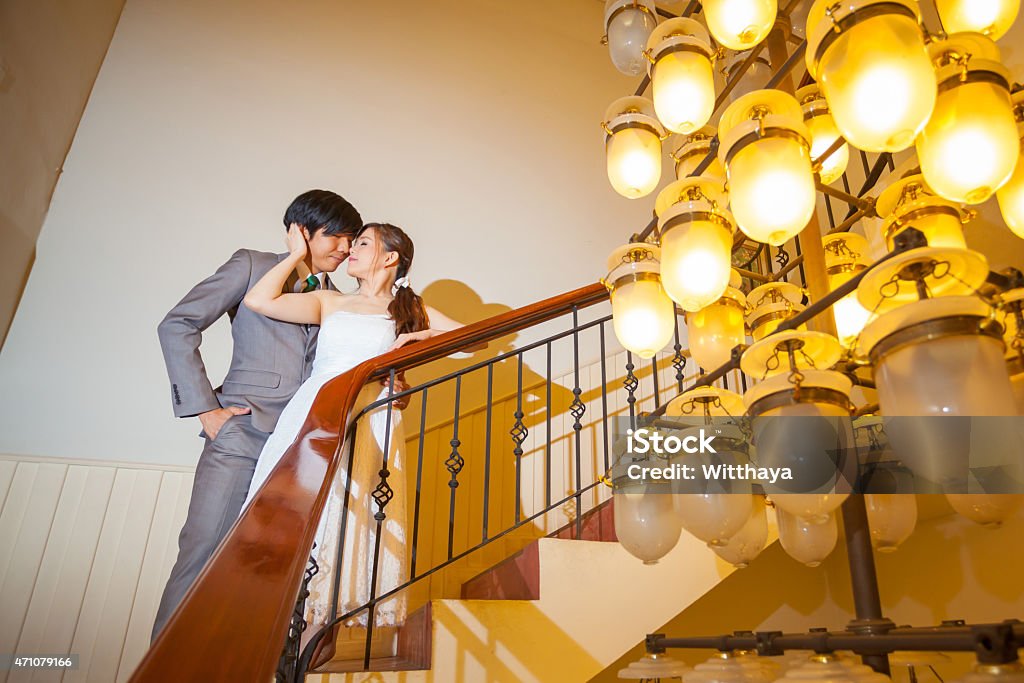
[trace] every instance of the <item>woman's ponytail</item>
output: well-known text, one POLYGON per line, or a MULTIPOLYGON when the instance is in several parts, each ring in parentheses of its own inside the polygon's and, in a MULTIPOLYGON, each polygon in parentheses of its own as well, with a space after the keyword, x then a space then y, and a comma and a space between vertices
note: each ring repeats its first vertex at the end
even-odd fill
MULTIPOLYGON (((402 285, 397 287, 394 298, 388 307, 388 311, 395 325, 397 335, 419 331, 429 328, 429 321, 422 298, 412 290, 407 281, 402 285)), ((399 267, 399 279, 405 277, 404 270, 406 269, 399 267)))

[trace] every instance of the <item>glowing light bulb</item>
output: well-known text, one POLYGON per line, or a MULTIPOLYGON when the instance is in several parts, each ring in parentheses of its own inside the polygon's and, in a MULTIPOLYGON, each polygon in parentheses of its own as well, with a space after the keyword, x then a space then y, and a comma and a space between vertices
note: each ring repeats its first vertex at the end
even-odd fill
POLYGON ((726 204, 725 194, 715 178, 697 177, 673 182, 660 193, 656 203, 662 247, 662 281, 669 296, 686 311, 696 311, 718 300, 727 289, 731 273, 731 248, 734 229, 731 216, 725 211, 716 207, 726 204))
POLYGON ((1020 155, 1014 173, 1004 186, 998 190, 997 195, 998 204, 1005 223, 1010 230, 1019 237, 1024 238, 1024 164, 1020 160, 1020 155))
POLYGON ((843 20, 859 11, 878 11, 878 3, 865 3, 854 9, 844 6, 829 15, 825 12, 835 4, 832 0, 817 0, 808 13, 807 32, 809 39, 807 57, 808 70, 818 83, 828 103, 838 129, 848 142, 859 149, 872 152, 899 151, 910 146, 931 115, 936 100, 936 83, 933 69, 918 21, 917 2, 893 4, 890 13, 876 14, 867 21, 853 23, 844 30, 834 30, 843 20))
POLYGON ((618 339, 625 348, 645 359, 650 358, 667 345, 675 331, 675 308, 662 287, 658 270, 659 251, 657 246, 645 244, 628 244, 615 250, 609 258, 609 274, 606 281, 611 290, 613 328, 618 339))
POLYGON ((746 50, 756 45, 766 37, 775 23, 778 3, 774 0, 703 0, 702 5, 705 18, 709 30, 716 41, 733 50, 746 50))
POLYGON ((661 176, 662 165, 660 139, 652 132, 642 129, 626 129, 615 133, 608 142, 607 155, 608 177, 614 189, 620 194, 628 198, 638 198, 650 194, 657 186, 661 176))
POLYGON ((781 245, 801 231, 813 215, 815 208, 815 188, 809 150, 809 134, 803 122, 802 110, 795 97, 777 90, 760 90, 748 94, 732 103, 724 112, 719 123, 719 154, 728 172, 731 207, 738 226, 750 239, 776 246, 781 245))
POLYGON ((698 311, 686 314, 687 328, 691 354, 700 367, 710 370, 719 367, 731 359, 731 349, 745 341, 744 319, 746 300, 739 290, 728 288, 725 295, 715 302, 698 311))
POLYGON ((1020 7, 1020 0, 936 0, 935 4, 945 32, 949 34, 960 32, 976 32, 984 34, 995 40, 1004 35, 1014 23, 1020 7))
POLYGON ((648 49, 652 62, 650 69, 654 106, 659 119, 669 130, 678 133, 691 133, 705 125, 712 115, 715 101, 714 76, 711 61, 714 52, 705 28, 695 20, 687 18, 675 18, 664 23, 652 33, 648 42, 648 49))
MULTIPOLYGON (((818 160, 835 142, 841 136, 828 108, 827 103, 814 84, 798 90, 796 96, 802 107, 805 119, 811 138, 811 160, 818 160)), ((849 144, 844 144, 825 159, 819 172, 821 183, 830 184, 839 178, 846 170, 849 158, 849 144)))
POLYGON ((1011 177, 1017 162, 1019 141, 1009 90, 1009 73, 999 62, 999 49, 992 40, 979 34, 958 34, 932 44, 930 48, 933 58, 938 66, 939 95, 931 118, 917 139, 916 146, 924 178, 937 194, 952 201, 974 204, 985 201, 1011 177))

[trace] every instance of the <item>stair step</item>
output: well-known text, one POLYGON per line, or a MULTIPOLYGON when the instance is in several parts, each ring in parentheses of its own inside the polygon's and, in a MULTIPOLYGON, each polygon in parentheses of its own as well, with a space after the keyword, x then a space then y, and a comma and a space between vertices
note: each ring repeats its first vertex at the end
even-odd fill
MULTIPOLYGON (((432 650, 432 629, 431 602, 410 614, 402 626, 374 628, 369 671, 396 671, 429 670, 432 650)), ((357 627, 353 628, 342 627, 336 630, 333 649, 325 647, 315 655, 311 673, 341 673, 363 671, 366 629, 357 627)), ((329 643, 329 636, 323 640, 329 643)))

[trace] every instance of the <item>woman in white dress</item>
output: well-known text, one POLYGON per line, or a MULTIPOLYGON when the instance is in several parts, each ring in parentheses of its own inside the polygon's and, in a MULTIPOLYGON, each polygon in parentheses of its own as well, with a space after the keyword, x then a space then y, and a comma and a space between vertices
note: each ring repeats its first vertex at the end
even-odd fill
MULTIPOLYGON (((244 509, 298 435, 319 389, 328 381, 364 361, 415 340, 422 340, 462 326, 429 307, 409 287, 408 273, 412 263, 413 243, 403 230, 389 224, 367 223, 352 243, 346 271, 359 282, 358 290, 350 295, 324 289, 303 294, 281 293, 287 278, 306 255, 308 236, 295 224, 288 230, 289 255, 270 271, 246 294, 245 303, 250 309, 276 319, 296 323, 321 325, 311 374, 288 403, 258 460, 244 509)), ((329 620, 338 541, 347 487, 349 496, 337 610, 340 616, 366 603, 370 599, 372 567, 378 527, 381 532, 375 596, 379 596, 408 580, 405 499, 407 493, 400 412, 381 407, 362 417, 355 439, 351 474, 345 458, 318 527, 316 557, 321 572, 311 581, 306 619, 316 627, 329 620), (394 494, 383 510, 386 519, 379 525, 374 516, 380 509, 371 495, 379 481, 387 443, 388 483, 394 494)), ((395 627, 405 620, 405 600, 401 592, 377 605, 374 624, 395 627)), ((360 393, 356 411, 388 392, 370 384, 360 393)), ((367 624, 366 610, 348 624, 367 624)))

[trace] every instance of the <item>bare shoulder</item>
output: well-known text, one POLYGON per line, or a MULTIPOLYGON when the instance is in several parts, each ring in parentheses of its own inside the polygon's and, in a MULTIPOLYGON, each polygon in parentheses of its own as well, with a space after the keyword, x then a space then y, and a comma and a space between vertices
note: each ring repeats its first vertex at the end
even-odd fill
POLYGON ((332 290, 318 290, 315 294, 319 297, 322 309, 322 316, 324 317, 338 311, 349 310, 351 304, 350 300, 353 296, 332 290))

